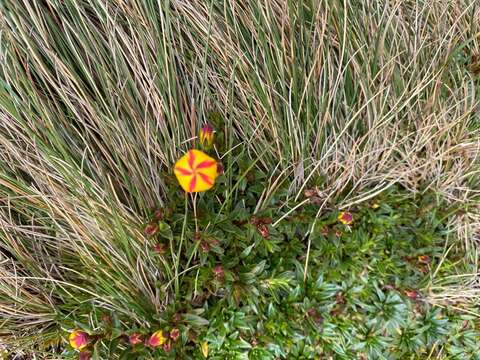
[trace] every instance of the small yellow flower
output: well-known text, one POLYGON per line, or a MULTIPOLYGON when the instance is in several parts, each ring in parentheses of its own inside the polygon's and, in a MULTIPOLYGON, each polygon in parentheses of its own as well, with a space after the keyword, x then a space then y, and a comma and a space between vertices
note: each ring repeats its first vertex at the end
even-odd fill
POLYGON ((208 358, 209 351, 209 347, 207 342, 203 342, 201 345, 201 349, 202 353, 205 358, 208 358))
POLYGON ((69 334, 69 342, 70 344, 74 349, 81 350, 88 346, 89 342, 90 341, 89 336, 86 332, 79 330, 75 330, 69 334))
POLYGON ((182 188, 187 192, 199 192, 206 191, 212 188, 218 175, 217 168, 217 162, 206 154, 199 150, 191 149, 175 163, 174 172, 182 188))
POLYGON ((214 138, 213 129, 209 124, 205 124, 200 130, 199 139, 201 145, 206 147, 208 148, 212 146, 214 141, 214 138))
POLYGON ((342 223, 346 225, 349 225, 353 223, 353 217, 351 213, 347 212, 341 212, 338 217, 338 220, 342 223))
POLYGON ((151 335, 147 342, 149 346, 154 347, 162 346, 167 340, 162 330, 158 330, 151 335))

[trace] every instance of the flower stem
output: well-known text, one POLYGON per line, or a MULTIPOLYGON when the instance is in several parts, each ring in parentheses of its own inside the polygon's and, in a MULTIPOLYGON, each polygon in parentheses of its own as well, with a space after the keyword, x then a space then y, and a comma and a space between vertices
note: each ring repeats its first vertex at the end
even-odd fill
POLYGON ((186 226, 187 222, 188 208, 188 196, 186 192, 185 194, 185 214, 182 229, 179 247, 178 250, 175 263, 175 292, 177 299, 179 296, 179 272, 180 260, 183 242, 185 235, 186 226))

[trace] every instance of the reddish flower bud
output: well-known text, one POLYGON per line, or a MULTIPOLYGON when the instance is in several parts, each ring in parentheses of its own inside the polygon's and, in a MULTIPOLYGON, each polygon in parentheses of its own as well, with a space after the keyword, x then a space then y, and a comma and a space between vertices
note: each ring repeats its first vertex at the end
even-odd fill
POLYGON ((257 226, 257 229, 263 238, 268 239, 270 235, 268 226, 262 223, 257 226))
POLYGON ((164 215, 164 213, 162 209, 157 209, 154 213, 154 219, 158 221, 163 219, 164 215))
POLYGON ((201 128, 199 136, 200 144, 203 146, 207 147, 211 147, 213 144, 214 140, 214 136, 213 129, 209 124, 206 124, 201 128))
POLYGON ((163 346, 163 350, 168 353, 169 352, 172 350, 172 344, 170 340, 168 340, 163 346))
POLYGON ((159 254, 161 255, 166 253, 166 245, 162 243, 159 243, 154 246, 154 251, 159 254))
POLYGON ((409 298, 413 300, 414 300, 418 299, 419 295, 417 291, 415 290, 408 290, 408 289, 404 291, 405 295, 409 298))
POLYGON ((214 275, 218 278, 223 278, 224 276, 224 269, 222 265, 218 265, 213 268, 214 275))
POLYGON ((151 223, 146 226, 144 230, 144 234, 147 236, 151 236, 158 232, 158 225, 154 223, 151 223))
POLYGON ((319 324, 323 322, 323 318, 322 317, 315 308, 310 308, 307 312, 307 316, 313 320, 316 324, 319 324))
POLYGON ((170 337, 173 341, 177 341, 178 337, 179 339, 180 333, 179 329, 175 328, 173 328, 170 332, 170 337))
POLYGON ((422 264, 429 264, 430 262, 430 257, 427 255, 422 255, 418 256, 418 262, 422 264))
POLYGON ((172 321, 173 319, 173 322, 177 323, 181 321, 182 319, 182 318, 181 314, 177 313, 176 312, 173 316, 172 321))
POLYGON ((348 225, 352 224, 353 220, 353 216, 351 213, 347 212, 341 212, 338 217, 338 220, 342 223, 346 225, 348 225))
POLYGON ((210 250, 210 246, 206 241, 202 241, 200 244, 200 246, 202 250, 204 253, 208 253, 210 250))
POLYGON ((224 173, 224 167, 222 163, 221 162, 217 162, 217 174, 220 175, 224 173))
POLYGON ((79 360, 90 360, 91 358, 91 354, 92 353, 83 351, 79 353, 79 360))
POLYGON ((129 343, 133 346, 137 345, 138 344, 142 343, 142 338, 141 334, 137 333, 133 333, 133 334, 129 336, 129 343))

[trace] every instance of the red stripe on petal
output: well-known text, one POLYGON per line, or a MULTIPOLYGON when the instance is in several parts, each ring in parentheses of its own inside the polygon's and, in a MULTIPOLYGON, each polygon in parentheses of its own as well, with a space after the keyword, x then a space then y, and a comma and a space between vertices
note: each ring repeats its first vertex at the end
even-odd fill
POLYGON ((216 164, 216 161, 213 161, 207 160, 200 163, 196 166, 196 170, 197 169, 207 168, 212 166, 216 164))
POLYGON ((194 176, 193 176, 190 182, 189 189, 190 192, 193 192, 195 188, 196 184, 196 178, 198 177, 194 176))
POLYGON ((211 186, 212 184, 213 186, 213 183, 211 179, 206 175, 202 173, 198 173, 198 174, 204 182, 211 186))
POLYGON ((182 168, 178 167, 175 167, 175 170, 178 171, 181 175, 186 176, 192 175, 192 171, 182 168))
POLYGON ((193 169, 195 159, 195 155, 193 151, 191 149, 189 152, 189 156, 188 161, 190 168, 193 169))

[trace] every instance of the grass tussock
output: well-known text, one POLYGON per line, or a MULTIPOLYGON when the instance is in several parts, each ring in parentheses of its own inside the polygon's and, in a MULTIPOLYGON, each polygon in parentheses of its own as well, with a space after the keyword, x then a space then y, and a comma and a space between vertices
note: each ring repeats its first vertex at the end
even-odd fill
MULTIPOLYGON (((199 202, 199 211, 216 214, 201 229, 214 229, 242 203, 251 216, 271 209, 272 227, 276 230, 312 201, 304 192, 316 188, 316 207, 309 213, 310 225, 304 228, 300 274, 305 277, 317 245, 311 236, 327 212, 362 205, 397 186, 412 194, 412 203, 431 193, 432 208, 446 207, 437 221, 448 225, 440 236, 444 249, 434 242, 431 256, 439 260, 424 288, 429 290, 425 301, 443 307, 453 304, 478 317, 478 313, 460 303, 476 304, 478 296, 479 170, 479 103, 480 5, 479 1, 253 1, 123 1, 7 1, 0 2, 0 272, 0 342, 44 352, 62 348, 65 332, 79 325, 98 331, 102 313, 115 313, 121 322, 150 330, 178 298, 195 299, 180 292, 181 283, 199 275, 189 267, 216 263, 213 259, 202 260, 193 240, 195 224, 181 220, 193 202, 184 202, 171 176, 171 167, 185 150, 194 146, 199 128, 206 122, 216 125, 218 143, 214 155, 226 165, 221 187, 209 201, 199 202), (151 252, 158 240, 144 235, 143 228, 156 208, 173 209, 168 224, 174 234, 161 233, 169 248, 169 257, 151 252)), ((352 350, 345 339, 346 358, 352 350)))

